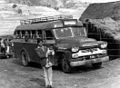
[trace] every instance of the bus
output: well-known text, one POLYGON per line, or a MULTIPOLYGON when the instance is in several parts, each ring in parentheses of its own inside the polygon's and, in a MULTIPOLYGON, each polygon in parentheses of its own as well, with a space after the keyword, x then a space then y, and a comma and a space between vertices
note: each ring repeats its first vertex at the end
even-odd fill
POLYGON ((45 45, 53 45, 54 47, 55 54, 54 59, 54 65, 57 66, 61 66, 63 72, 67 73, 71 72, 74 67, 76 67, 88 64, 89 62, 93 67, 98 68, 99 68, 102 66, 102 62, 109 61, 109 57, 107 54, 107 42, 101 41, 96 41, 95 39, 89 38, 87 36, 87 32, 85 28, 83 27, 82 22, 81 22, 76 19, 74 19, 69 16, 52 16, 54 17, 49 16, 51 17, 46 17, 38 18, 23 20, 21 21, 21 25, 17 26, 14 32, 14 35, 15 37, 12 42, 13 42, 14 56, 17 58, 19 58, 24 66, 28 66, 30 62, 33 62, 40 63, 40 59, 35 50, 35 49, 37 46, 37 39, 40 38, 43 40, 45 45))

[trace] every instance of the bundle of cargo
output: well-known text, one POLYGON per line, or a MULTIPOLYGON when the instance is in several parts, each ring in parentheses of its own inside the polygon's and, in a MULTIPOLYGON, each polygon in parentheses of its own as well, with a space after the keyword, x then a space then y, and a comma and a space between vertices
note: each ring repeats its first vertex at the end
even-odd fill
POLYGON ((110 18, 105 18, 103 19, 87 19, 84 21, 84 25, 88 31, 88 37, 95 38, 97 40, 107 41, 108 43, 108 53, 110 57, 112 57, 111 59, 113 59, 113 57, 118 57, 120 56, 119 54, 120 52, 120 29, 119 25, 120 27, 119 23, 110 18))

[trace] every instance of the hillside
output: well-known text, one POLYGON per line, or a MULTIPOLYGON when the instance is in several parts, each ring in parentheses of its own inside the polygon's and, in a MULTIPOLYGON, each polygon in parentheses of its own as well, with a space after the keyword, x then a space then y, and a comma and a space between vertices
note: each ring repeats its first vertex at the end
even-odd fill
POLYGON ((118 2, 103 3, 98 3, 90 4, 86 10, 84 12, 81 17, 81 19, 89 18, 94 19, 101 19, 107 17, 111 17, 116 20, 117 18, 117 20, 120 19, 120 1, 116 1, 118 2))
POLYGON ((54 7, 58 7, 71 8, 85 7, 87 7, 89 3, 85 3, 81 2, 78 0, 5 0, 10 3, 24 4, 31 6, 41 6, 54 7))
POLYGON ((71 15, 75 16, 73 17, 78 19, 81 15, 85 9, 86 9, 89 4, 90 3, 85 3, 81 2, 78 0, 4 0, 8 3, 16 3, 14 4, 18 5, 18 6, 21 10, 22 8, 23 14, 33 14, 38 15, 45 14, 49 12, 52 12, 49 14, 58 14, 58 13, 67 15, 71 15), (46 11, 44 11, 46 7, 51 8, 46 11), (45 13, 42 12, 47 12, 45 13), (53 10, 54 8, 54 12, 53 10))

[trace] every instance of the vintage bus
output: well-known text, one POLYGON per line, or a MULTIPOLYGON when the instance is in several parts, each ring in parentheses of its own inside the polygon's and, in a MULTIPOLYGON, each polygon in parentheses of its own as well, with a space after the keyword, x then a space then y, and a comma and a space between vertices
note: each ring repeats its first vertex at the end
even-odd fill
POLYGON ((93 67, 97 68, 101 67, 102 63, 102 62, 107 61, 109 60, 109 56, 107 54, 107 49, 106 51, 107 46, 107 42, 101 41, 96 41, 95 39, 89 38, 87 36, 87 32, 85 28, 83 26, 81 22, 76 19, 73 19, 69 17, 65 16, 59 16, 55 17, 45 17, 32 19, 24 20, 21 21, 21 25, 17 26, 14 33, 15 39, 13 39, 14 56, 20 59, 23 65, 26 66, 30 63, 28 62, 35 62, 40 63, 40 59, 37 54, 35 50, 35 49, 37 46, 37 38, 39 38, 43 39, 45 45, 51 45, 51 43, 54 47, 55 52, 54 61, 55 66, 61 65, 63 72, 71 72, 74 67, 85 65, 89 63, 92 64, 93 67))

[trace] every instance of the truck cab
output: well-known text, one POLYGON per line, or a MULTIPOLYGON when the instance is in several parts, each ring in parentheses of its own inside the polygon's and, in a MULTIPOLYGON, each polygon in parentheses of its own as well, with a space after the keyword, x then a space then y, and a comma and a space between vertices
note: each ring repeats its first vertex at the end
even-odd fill
POLYGON ((81 66, 83 65, 92 64, 93 67, 97 68, 101 67, 102 63, 102 62, 107 61, 109 60, 109 56, 107 54, 107 42, 101 41, 96 41, 95 39, 89 38, 87 36, 87 32, 85 28, 83 26, 81 22, 74 19, 75 20, 65 20, 63 21, 64 27, 55 29, 53 29, 53 33, 55 37, 56 41, 56 55, 58 58, 58 60, 61 64, 62 68, 64 72, 70 72, 73 67, 81 66))

